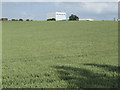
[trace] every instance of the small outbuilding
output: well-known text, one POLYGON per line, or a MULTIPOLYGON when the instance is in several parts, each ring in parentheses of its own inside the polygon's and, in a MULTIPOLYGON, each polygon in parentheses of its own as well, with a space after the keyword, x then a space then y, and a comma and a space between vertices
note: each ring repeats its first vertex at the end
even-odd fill
POLYGON ((8 18, 1 18, 2 21, 8 21, 8 18))
POLYGON ((95 21, 92 19, 79 19, 79 21, 95 21))

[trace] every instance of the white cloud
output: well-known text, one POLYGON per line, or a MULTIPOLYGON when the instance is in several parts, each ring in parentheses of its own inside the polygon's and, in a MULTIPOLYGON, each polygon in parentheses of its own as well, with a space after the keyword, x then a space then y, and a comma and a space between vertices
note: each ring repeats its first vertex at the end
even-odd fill
MULTIPOLYGON (((2 3, 0 3, 0 12, 2 12, 2 3)), ((2 13, 0 13, 0 19, 2 17, 2 13)))
POLYGON ((120 0, 2 0, 2 2, 118 2, 120 0))
POLYGON ((21 14, 21 18, 28 19, 34 19, 35 17, 35 15, 25 12, 22 12, 21 14))
POLYGON ((55 6, 59 8, 62 8, 68 11, 69 12, 81 12, 92 13, 96 14, 107 13, 117 13, 118 11, 117 12, 118 8, 118 4, 116 3, 93 3, 84 2, 80 3, 55 3, 55 6))
POLYGON ((108 4, 104 3, 100 4, 102 3, 94 3, 88 4, 90 3, 85 3, 84 8, 86 11, 93 12, 98 14, 102 13, 102 11, 106 8, 108 8, 108 4))
POLYGON ((110 12, 112 13, 115 12, 113 13, 117 12, 118 7, 117 4, 116 2, 116 4, 110 3, 85 3, 84 8, 83 6, 84 10, 85 10, 89 12, 92 12, 98 14, 105 13, 108 12, 106 13, 110 12))

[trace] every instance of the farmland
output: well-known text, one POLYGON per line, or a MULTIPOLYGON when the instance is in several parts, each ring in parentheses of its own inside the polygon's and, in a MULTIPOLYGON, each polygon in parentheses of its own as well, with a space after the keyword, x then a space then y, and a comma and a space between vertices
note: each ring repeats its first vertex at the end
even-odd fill
POLYGON ((7 21, 2 23, 3 30, 2 32, 3 37, 2 41, 3 49, 2 71, 3 75, 3 87, 12 88, 30 88, 28 87, 37 88, 117 88, 118 86, 118 43, 118 22, 110 21, 92 21, 94 22, 86 21, 58 21, 59 22, 51 21, 53 22, 47 21, 20 21, 7 21))

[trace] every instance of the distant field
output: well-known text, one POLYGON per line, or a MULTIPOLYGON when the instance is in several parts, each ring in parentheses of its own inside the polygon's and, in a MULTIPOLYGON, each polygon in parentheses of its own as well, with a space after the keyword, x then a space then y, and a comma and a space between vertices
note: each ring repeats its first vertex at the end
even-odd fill
POLYGON ((27 88, 31 87, 44 88, 118 88, 118 69, 117 71, 118 63, 118 22, 110 21, 96 21, 92 22, 86 21, 69 21, 71 22, 65 21, 52 22, 38 21, 22 21, 24 22, 16 21, 7 21, 3 23, 3 79, 3 87, 12 88, 27 88))

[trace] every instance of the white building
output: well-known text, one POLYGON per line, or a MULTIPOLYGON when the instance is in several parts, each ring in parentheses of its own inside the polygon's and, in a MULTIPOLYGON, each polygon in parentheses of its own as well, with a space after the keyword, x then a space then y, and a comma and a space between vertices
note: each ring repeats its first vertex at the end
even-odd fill
POLYGON ((66 20, 66 13, 64 12, 57 12, 53 13, 48 13, 47 15, 47 19, 50 19, 55 18, 57 22, 58 21, 66 20))
POLYGON ((92 19, 79 19, 79 21, 95 21, 92 19))

